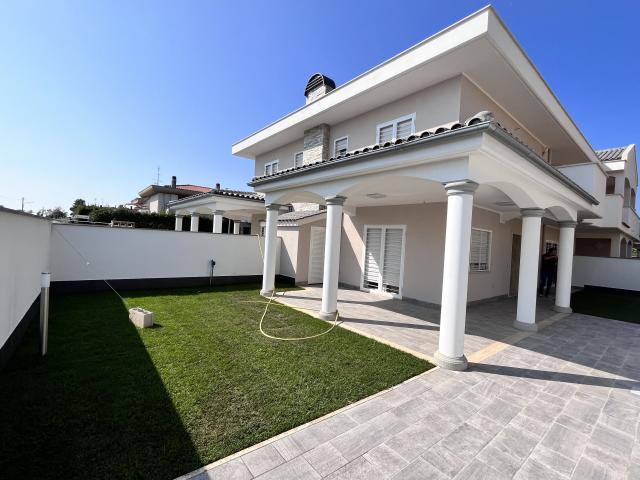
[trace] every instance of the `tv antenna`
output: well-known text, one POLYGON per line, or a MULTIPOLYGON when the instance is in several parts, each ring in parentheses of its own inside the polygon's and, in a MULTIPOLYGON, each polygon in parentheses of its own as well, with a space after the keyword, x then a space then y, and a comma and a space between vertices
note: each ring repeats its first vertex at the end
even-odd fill
POLYGON ((157 167, 157 172, 156 176, 155 185, 159 185, 160 183, 160 166, 157 167))

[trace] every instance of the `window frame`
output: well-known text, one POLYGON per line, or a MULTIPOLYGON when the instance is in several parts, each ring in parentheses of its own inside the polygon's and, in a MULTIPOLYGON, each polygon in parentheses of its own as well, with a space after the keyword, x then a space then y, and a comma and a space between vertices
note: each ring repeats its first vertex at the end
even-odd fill
POLYGON ((360 283, 360 290, 369 293, 374 293, 393 298, 402 299, 403 292, 406 246, 406 239, 407 225, 383 224, 365 224, 363 227, 363 246, 361 258, 362 263, 360 283), (382 230, 381 247, 381 252, 384 252, 385 244, 385 234, 387 229, 402 229, 401 260, 399 279, 398 293, 385 292, 381 289, 383 281, 384 257, 382 253, 381 260, 381 265, 379 265, 380 280, 377 288, 369 288, 364 285, 365 277, 366 249, 368 229, 380 228, 382 230))
POLYGON ((296 168, 297 168, 304 165, 304 151, 300 151, 293 154, 293 167, 296 168), (296 162, 296 158, 298 155, 302 155, 302 159, 300 165, 297 165, 296 162))
POLYGON ((272 161, 264 163, 264 174, 265 176, 272 175, 280 170, 279 169, 279 160, 277 159, 272 161), (278 166, 278 168, 274 173, 273 167, 274 165, 278 166), (267 174, 267 167, 271 167, 271 170, 269 174, 267 174))
POLYGON ((481 270, 472 268, 471 259, 469 257, 469 273, 491 273, 492 247, 493 235, 493 231, 488 229, 476 227, 472 227, 471 231, 470 244, 470 253, 471 253, 473 230, 484 232, 487 232, 489 235, 488 249, 487 256, 487 268, 481 270))
POLYGON ((411 132, 410 135, 415 133, 415 123, 416 113, 414 113, 396 118, 396 119, 391 120, 381 123, 376 126, 376 144, 382 143, 380 141, 380 130, 385 127, 392 126, 393 130, 393 136, 390 142, 395 142, 397 139, 397 129, 399 123, 407 120, 411 120, 412 122, 411 132))
POLYGON ((335 159, 338 155, 337 150, 337 144, 339 141, 346 140, 347 146, 346 144, 345 150, 345 154, 348 150, 349 140, 349 136, 342 136, 344 137, 337 138, 334 140, 333 151, 333 156, 335 159))

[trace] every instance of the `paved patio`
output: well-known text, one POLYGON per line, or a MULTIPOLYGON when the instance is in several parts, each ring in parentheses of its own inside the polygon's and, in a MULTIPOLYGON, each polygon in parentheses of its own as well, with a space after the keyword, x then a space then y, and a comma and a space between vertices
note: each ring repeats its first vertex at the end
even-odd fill
MULTIPOLYGON (((411 301, 391 299, 386 296, 364 292, 353 289, 338 289, 338 308, 341 326, 428 359, 431 359, 438 346, 439 320, 439 308, 411 301)), ((465 353, 468 358, 497 341, 505 341, 522 333, 511 325, 516 317, 516 298, 506 298, 468 306, 465 341, 465 353)), ((316 312, 320 310, 322 287, 311 286, 300 290, 286 292, 278 297, 279 301, 293 307, 316 312)), ((553 299, 538 297, 537 321, 556 317, 556 312, 552 311, 553 299)))
POLYGON ((569 479, 640 478, 640 325, 581 315, 574 313, 503 349, 481 363, 472 363, 469 372, 452 372, 436 368, 402 384, 185 476, 197 479, 368 479, 377 478, 412 479, 507 479, 569 479))

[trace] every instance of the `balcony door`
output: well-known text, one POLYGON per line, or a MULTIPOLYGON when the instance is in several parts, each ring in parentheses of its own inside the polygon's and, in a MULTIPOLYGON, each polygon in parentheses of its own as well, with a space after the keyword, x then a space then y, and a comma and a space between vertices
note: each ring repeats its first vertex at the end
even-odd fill
POLYGON ((402 287, 404 260, 405 236, 406 226, 388 225, 365 226, 363 273, 361 288, 366 291, 384 293, 398 298, 402 297, 402 287))

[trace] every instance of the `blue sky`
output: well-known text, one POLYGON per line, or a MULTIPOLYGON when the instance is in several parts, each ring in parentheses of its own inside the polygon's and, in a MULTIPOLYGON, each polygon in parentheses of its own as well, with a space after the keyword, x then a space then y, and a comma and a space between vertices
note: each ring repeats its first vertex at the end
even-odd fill
MULTIPOLYGON (((303 91, 307 78, 318 70, 332 77, 338 85, 485 5, 486 1, 355 2, 245 1, 52 1, 4 0, 0 7, 0 204, 18 209, 21 197, 27 197, 27 209, 59 206, 68 208, 76 197, 111 204, 124 203, 135 197, 137 192, 154 181, 159 166, 162 183, 168 183, 172 174, 181 182, 244 188, 252 173, 252 162, 231 156, 231 144, 304 103, 303 91)), ((640 2, 554 1, 495 1, 494 6, 595 149, 640 142, 639 42, 637 35, 640 2)))

